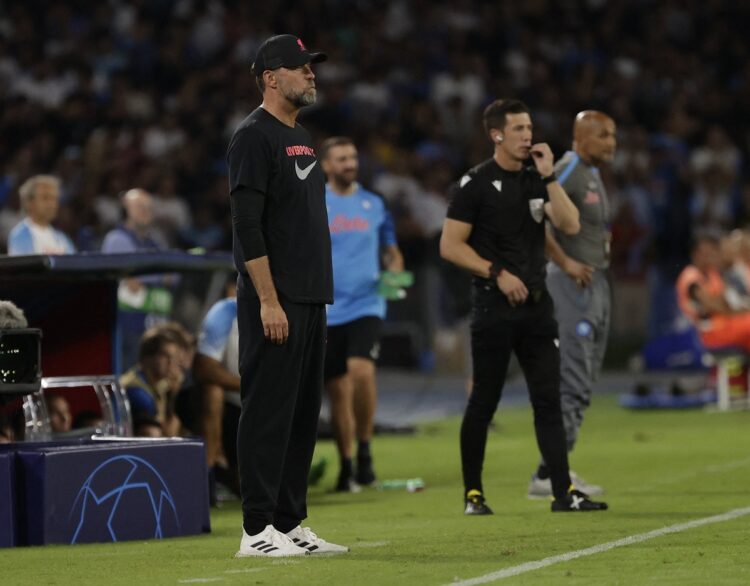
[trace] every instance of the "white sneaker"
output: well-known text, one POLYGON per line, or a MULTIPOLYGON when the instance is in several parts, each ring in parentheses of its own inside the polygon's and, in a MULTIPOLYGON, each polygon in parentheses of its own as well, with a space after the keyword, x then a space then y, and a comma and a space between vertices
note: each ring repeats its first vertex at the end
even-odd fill
POLYGON ((535 473, 529 482, 527 495, 529 499, 547 499, 553 495, 550 478, 544 479, 538 478, 535 473))
MULTIPOLYGON (((551 479, 541 479, 534 475, 529 482, 527 495, 529 499, 545 499, 553 496, 551 483, 551 479)), ((575 489, 589 496, 600 495, 604 493, 604 489, 601 486, 589 484, 573 471, 569 471, 571 481, 575 489)))
POLYGON ((575 488, 580 491, 590 496, 600 495, 604 493, 604 490, 602 486, 590 484, 583 479, 573 471, 571 469, 570 474, 571 480, 575 488))
POLYGON ((310 553, 344 553, 349 551, 348 547, 330 543, 319 537, 310 529, 305 527, 298 526, 286 534, 299 548, 302 548, 310 553))
POLYGON ((306 549, 299 547, 286 535, 275 529, 270 523, 263 531, 255 535, 250 536, 243 530, 243 534, 239 550, 235 555, 236 558, 247 557, 284 557, 309 555, 310 552, 306 549))

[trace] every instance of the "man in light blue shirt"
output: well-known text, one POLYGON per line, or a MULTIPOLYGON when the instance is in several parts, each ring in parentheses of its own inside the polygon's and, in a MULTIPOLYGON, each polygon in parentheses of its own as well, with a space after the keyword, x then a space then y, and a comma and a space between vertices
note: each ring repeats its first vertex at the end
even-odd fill
MULTIPOLYGON (((167 275, 148 275, 123 279, 118 288, 118 303, 119 369, 127 369, 135 363, 140 338, 147 329, 166 322, 172 310, 172 293, 169 287, 174 282, 174 277, 167 275)), ((152 197, 146 190, 135 188, 127 191, 121 198, 126 217, 124 222, 106 233, 100 252, 110 254, 116 254, 159 251, 167 247, 152 235, 153 215, 153 206, 152 197)))
POLYGON ((76 252, 75 246, 67 235, 52 226, 58 212, 61 187, 60 181, 57 177, 49 175, 36 175, 25 181, 19 188, 20 201, 26 217, 10 231, 7 244, 8 255, 63 254, 71 254, 76 252))
POLYGON ((386 300, 377 292, 382 268, 395 272, 403 271, 403 257, 397 245, 393 222, 382 198, 366 190, 356 182, 358 169, 357 149, 350 138, 333 136, 321 145, 320 158, 327 177, 326 200, 331 239, 334 280, 334 304, 328 307, 327 317, 328 329, 325 368, 325 379, 331 405, 331 418, 341 462, 341 469, 336 487, 337 491, 358 492, 361 485, 373 485, 375 480, 370 449, 376 404, 375 364, 379 353, 379 330, 386 311, 386 300), (355 434, 358 440, 357 467, 355 476, 352 459, 352 446, 355 434))

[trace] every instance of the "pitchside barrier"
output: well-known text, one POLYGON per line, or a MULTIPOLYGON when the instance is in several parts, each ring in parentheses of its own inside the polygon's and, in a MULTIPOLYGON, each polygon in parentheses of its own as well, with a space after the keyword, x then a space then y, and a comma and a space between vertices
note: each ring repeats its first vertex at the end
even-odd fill
POLYGON ((202 441, 177 439, 109 439, 5 445, 0 453, 0 546, 90 543, 153 539, 210 533, 208 490, 204 447, 202 441))
MULTIPOLYGON (((73 543, 158 538, 210 532, 208 505, 207 475, 203 443, 199 440, 110 438, 0 444, 0 547, 54 543, 73 543)), ((31 327, 43 330, 41 366, 48 388, 81 386, 81 375, 98 390, 90 405, 75 405, 80 393, 67 394, 72 407, 100 409, 112 434, 127 435, 129 422, 118 394, 107 393, 106 385, 127 366, 117 364, 119 334, 117 290, 119 279, 146 274, 201 272, 214 274, 210 287, 218 298, 226 272, 232 270, 231 255, 224 253, 195 255, 176 251, 109 255, 95 253, 60 256, 0 257, 0 300, 10 300, 24 311, 31 327)), ((46 419, 42 406, 28 404, 29 411, 41 421, 46 419)))

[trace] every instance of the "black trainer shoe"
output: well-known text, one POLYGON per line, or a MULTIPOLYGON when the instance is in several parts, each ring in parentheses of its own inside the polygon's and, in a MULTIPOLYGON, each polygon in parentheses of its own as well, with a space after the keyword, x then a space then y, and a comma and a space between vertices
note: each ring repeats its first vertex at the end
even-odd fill
POLYGON ((465 508, 464 515, 490 515, 494 513, 486 503, 481 491, 473 489, 467 492, 465 499, 465 508))
POLYGON ((357 469, 355 479, 358 484, 362 486, 374 486, 377 482, 372 463, 372 458, 369 456, 357 456, 357 469))
POLYGON ((599 502, 590 500, 587 494, 575 489, 571 489, 564 499, 556 499, 551 502, 551 512, 576 512, 599 511, 608 510, 608 505, 604 502, 599 502))

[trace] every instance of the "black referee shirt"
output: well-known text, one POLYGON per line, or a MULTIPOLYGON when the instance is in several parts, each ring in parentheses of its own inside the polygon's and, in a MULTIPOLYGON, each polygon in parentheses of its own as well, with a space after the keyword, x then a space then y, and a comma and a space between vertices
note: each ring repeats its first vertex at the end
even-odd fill
POLYGON ((482 257, 498 264, 522 280, 529 290, 541 290, 545 288, 545 244, 544 203, 548 201, 547 189, 535 167, 528 167, 516 172, 503 170, 493 159, 488 159, 467 172, 451 190, 451 200, 446 217, 473 225, 468 244, 482 257))
MULTIPOLYGON (((325 177, 314 151, 310 134, 299 123, 293 128, 286 125, 262 108, 257 108, 237 128, 229 145, 228 156, 230 192, 235 196, 264 199, 260 207, 257 200, 245 209, 262 209, 260 224, 275 287, 284 296, 292 301, 304 303, 333 303, 333 291, 331 246, 325 198, 325 177)), ((252 260, 253 256, 242 250, 242 240, 235 232, 233 240, 233 250, 236 267, 241 274, 246 275, 245 260, 252 260)), ((249 202, 238 202, 238 207, 249 202)))

